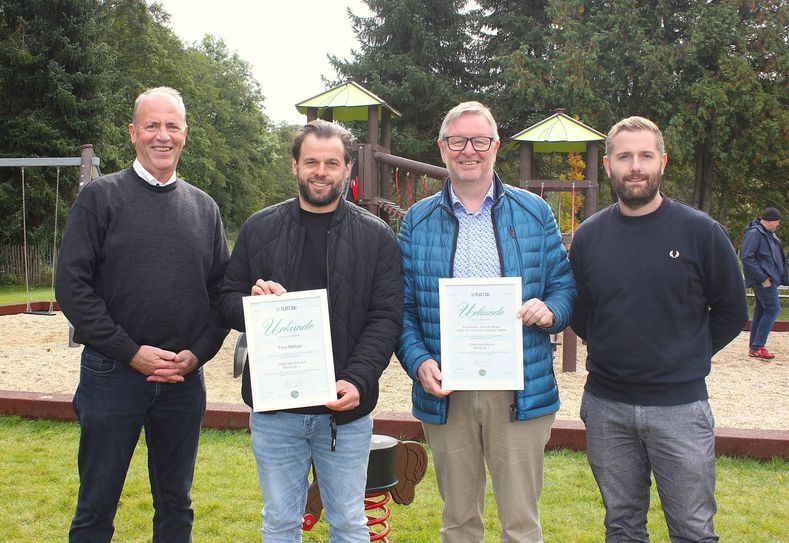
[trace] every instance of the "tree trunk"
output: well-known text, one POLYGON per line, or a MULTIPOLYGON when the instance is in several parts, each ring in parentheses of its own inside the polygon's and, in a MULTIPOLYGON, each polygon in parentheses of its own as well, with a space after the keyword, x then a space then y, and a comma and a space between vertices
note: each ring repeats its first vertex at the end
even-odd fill
POLYGON ((701 142, 696 146, 695 161, 695 182, 693 200, 693 205, 703 211, 709 214, 711 210, 712 180, 713 160, 709 149, 706 143, 701 142))
POLYGON ((721 224, 725 225, 728 219, 728 209, 729 205, 728 202, 730 194, 729 195, 730 184, 728 178, 723 177, 721 180, 721 187, 719 201, 718 217, 717 219, 721 224))

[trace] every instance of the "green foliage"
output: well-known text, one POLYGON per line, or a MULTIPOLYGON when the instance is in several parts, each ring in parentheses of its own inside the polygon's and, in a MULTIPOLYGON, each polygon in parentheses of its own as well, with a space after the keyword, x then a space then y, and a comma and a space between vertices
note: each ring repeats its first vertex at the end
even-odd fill
MULTIPOLYGON (((272 128, 262 109, 263 95, 247 64, 221 40, 208 35, 198 44, 183 44, 169 27, 169 15, 156 3, 149 6, 145 0, 63 0, 56 2, 41 0, 1 0, 0 5, 0 107, 5 113, 0 119, 0 156, 19 157, 44 156, 78 156, 81 143, 93 143, 95 152, 102 160, 102 172, 112 172, 129 166, 134 157, 128 131, 135 97, 148 87, 168 85, 181 91, 187 108, 188 138, 178 169, 181 176, 210 194, 218 202, 228 230, 235 231, 251 213, 283 196, 292 194, 289 152, 282 152, 283 127, 272 128), (288 166, 287 177, 274 177, 272 170, 279 174, 288 166)), ((26 168, 25 191, 29 243, 50 243, 54 232, 55 168, 26 168)), ((3 167, 0 171, 0 214, 11 219, 0 224, 0 243, 22 244, 21 170, 3 167)), ((61 168, 58 228, 61 232, 77 191, 77 168, 61 168)))
POLYGON ((404 115, 394 123, 392 146, 396 154, 435 164, 440 160, 435 142, 443 115, 459 101, 471 96, 467 83, 475 59, 469 51, 471 15, 463 11, 466 2, 462 0, 444 0, 429 2, 414 0, 364 0, 374 14, 370 17, 361 17, 348 12, 360 46, 359 50, 352 51, 352 60, 340 59, 330 55, 330 62, 337 72, 340 82, 353 79, 383 99, 404 115))
MULTIPOLYGON (((78 481, 76 462, 79 433, 77 424, 45 421, 32 421, 0 416, 0 447, 5 453, 0 458, 0 513, 7 521, 0 525, 0 541, 58 541, 67 531, 75 503, 78 481)), ((194 538, 202 542, 255 542, 260 540, 260 496, 249 433, 206 430, 202 433, 192 494, 195 511, 194 538)), ((782 540, 789 517, 785 505, 789 496, 789 463, 781 458, 767 461, 737 458, 718 458, 716 496, 719 509, 715 526, 723 539, 746 543, 782 540)), ((546 540, 579 543, 600 541, 604 538, 602 521, 604 510, 597 488, 583 453, 550 450, 546 455, 544 488, 540 505, 542 526, 546 540)), ((415 501, 407 507, 390 502, 392 534, 390 539, 403 543, 421 543, 437 540, 442 503, 436 486, 431 457, 427 474, 417 488, 415 501)), ((151 500, 147 474, 145 443, 142 439, 133 457, 115 523, 117 541, 150 541, 151 500)), ((653 485, 648 523, 654 541, 669 541, 657 493, 653 485)), ((487 543, 500 540, 495 503, 490 486, 486 494, 484 517, 487 543)), ((322 542, 328 539, 327 525, 324 517, 311 532, 304 532, 304 542, 322 542)))
MULTIPOLYGON (((540 120, 559 108, 603 132, 625 116, 642 115, 654 120, 663 128, 670 160, 663 189, 670 196, 703 209, 728 226, 736 241, 747 222, 768 204, 789 212, 785 174, 789 158, 789 88, 786 83, 789 54, 787 28, 789 5, 783 0, 761 2, 684 0, 659 0, 654 2, 557 0, 477 0, 475 9, 465 12, 466 2, 451 2, 458 19, 445 18, 443 33, 426 23, 422 10, 411 1, 382 2, 367 1, 375 16, 368 18, 350 17, 362 45, 350 61, 333 60, 339 77, 354 77, 408 115, 397 123, 396 153, 429 162, 439 124, 445 110, 464 99, 475 97, 492 108, 504 138, 540 120), (446 41, 438 55, 448 62, 461 59, 463 70, 449 63, 437 72, 429 95, 411 81, 437 64, 431 48, 422 45, 438 38, 446 41), (403 24, 402 10, 414 12, 410 26, 403 24)), ((499 154, 496 168, 510 183, 518 179, 518 151, 504 145, 499 154)), ((610 188, 600 162, 601 206, 610 200, 610 188)), ((536 166, 541 178, 552 169, 551 158, 538 155, 536 166)), ((439 2, 436 13, 446 9, 448 2, 439 2)))

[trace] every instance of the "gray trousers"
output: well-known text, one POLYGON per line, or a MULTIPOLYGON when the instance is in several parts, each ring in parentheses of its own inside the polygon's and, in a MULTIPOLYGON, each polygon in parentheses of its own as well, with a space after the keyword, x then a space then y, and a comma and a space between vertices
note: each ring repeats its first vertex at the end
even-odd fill
POLYGON ((654 474, 671 541, 675 543, 716 542, 720 539, 714 531, 713 518, 716 511, 715 492, 714 420, 708 401, 672 406, 637 406, 603 399, 585 391, 581 406, 581 418, 586 426, 588 460, 600 490, 606 509, 605 521, 607 543, 648 543, 647 514, 649 507, 650 471, 654 474))

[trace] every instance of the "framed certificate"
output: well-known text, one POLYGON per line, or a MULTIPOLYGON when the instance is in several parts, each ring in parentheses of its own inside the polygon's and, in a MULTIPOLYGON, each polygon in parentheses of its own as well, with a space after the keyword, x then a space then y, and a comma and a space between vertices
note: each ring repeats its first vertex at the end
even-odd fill
POLYGON ((449 278, 439 279, 442 388, 446 390, 522 390, 524 386, 522 323, 515 315, 521 304, 521 280, 518 276, 497 278, 449 278))
POLYGON ((326 289, 271 295, 249 296, 243 298, 243 303, 251 381, 251 388, 254 411, 259 412, 321 405, 337 399, 326 289))

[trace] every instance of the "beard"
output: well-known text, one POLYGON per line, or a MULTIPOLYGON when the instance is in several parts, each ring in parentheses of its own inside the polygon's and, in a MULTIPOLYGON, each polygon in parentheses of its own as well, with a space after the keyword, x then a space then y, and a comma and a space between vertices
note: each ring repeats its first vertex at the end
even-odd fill
POLYGON ((611 176, 612 187, 622 204, 631 209, 638 209, 653 201, 659 190, 662 180, 662 174, 659 172, 649 176, 641 175, 627 175, 623 177, 611 176), (627 182, 633 178, 642 179, 646 179, 646 187, 637 187, 629 186, 627 182))
POLYGON ((311 193, 310 188, 310 180, 299 177, 298 184, 299 193, 302 199, 309 204, 316 207, 322 207, 327 206, 335 202, 341 195, 344 182, 332 182, 332 185, 329 191, 323 196, 318 196, 311 193))

